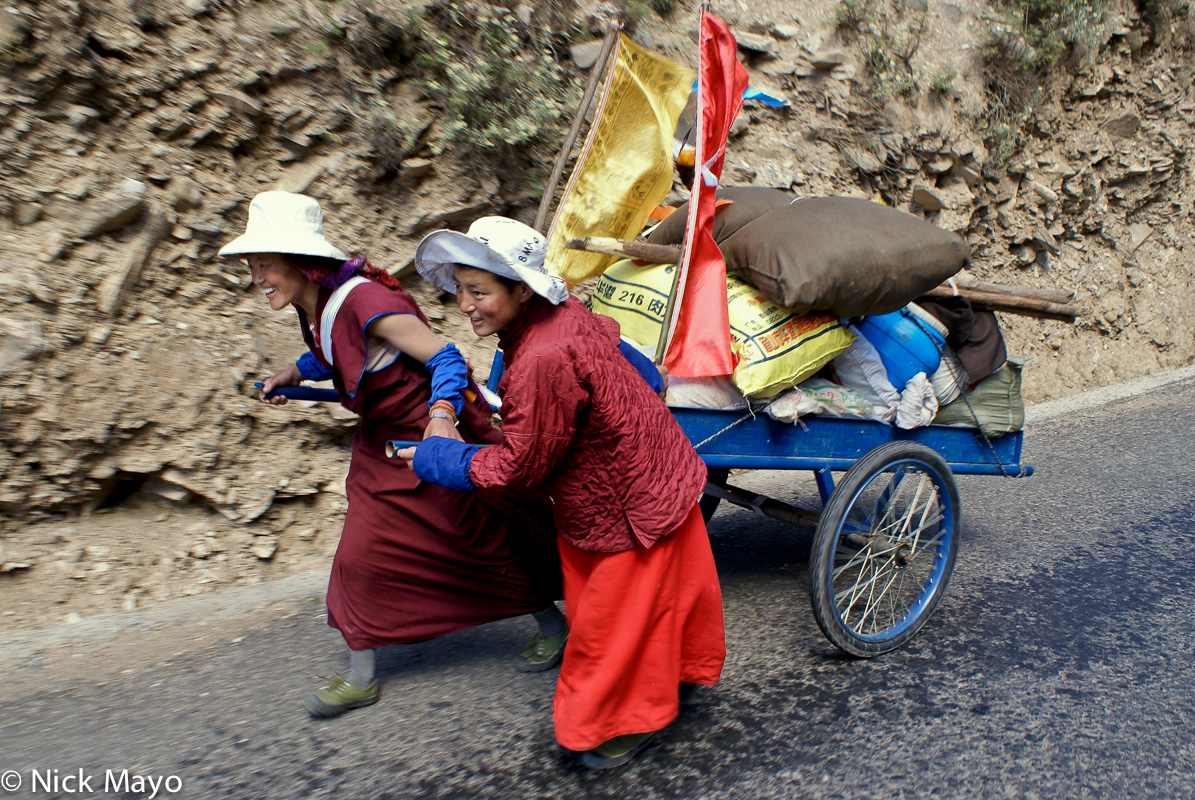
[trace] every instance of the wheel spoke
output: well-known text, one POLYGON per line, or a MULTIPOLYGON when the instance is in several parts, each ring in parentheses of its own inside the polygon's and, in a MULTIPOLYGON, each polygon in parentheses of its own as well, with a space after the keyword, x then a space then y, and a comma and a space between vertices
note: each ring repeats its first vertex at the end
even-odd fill
POLYGON ((860 594, 861 589, 865 589, 870 586, 874 579, 874 575, 860 586, 861 581, 868 575, 868 571, 871 566, 868 558, 864 558, 853 585, 847 590, 836 594, 835 600, 836 606, 841 607, 840 598, 849 594, 848 603, 844 613, 849 614, 860 594))
POLYGON ((872 524, 871 531, 885 528, 888 524, 888 517, 899 505, 898 501, 908 483, 902 474, 893 477, 882 493, 879 502, 883 504, 881 517, 872 524))
POLYGON ((893 626, 908 613, 911 603, 903 599, 905 586, 910 574, 907 569, 895 568, 894 559, 888 559, 882 564, 867 563, 867 570, 862 570, 851 588, 835 594, 835 606, 840 609, 844 623, 856 629, 862 630, 869 617, 872 622, 870 629, 862 632, 875 633, 893 626), (851 615, 862 593, 868 594, 858 620, 852 624, 851 615), (882 627, 878 621, 880 609, 887 602, 889 622, 882 627), (876 596, 876 587, 886 579, 886 583, 876 596), (860 585, 865 572, 868 579, 860 585), (845 599, 847 608, 842 608, 845 599))
MULTIPOLYGON (((943 515, 939 509, 932 518, 928 517, 934 507, 928 506, 922 510, 921 518, 911 532, 907 530, 908 525, 901 525, 905 530, 893 536, 882 530, 876 532, 875 536, 886 536, 889 542, 895 546, 903 544, 909 548, 910 554, 918 552, 922 544, 928 545, 937 539, 921 543, 921 534, 931 527, 938 526, 939 534, 941 530, 939 524, 943 519, 943 515)), ((913 516, 910 509, 910 513, 902 516, 906 518, 913 516)))
POLYGON ((873 586, 872 597, 869 601, 863 615, 859 621, 860 628, 871 614, 873 621, 871 631, 873 633, 880 629, 875 622, 875 617, 872 612, 876 611, 880 605, 880 601, 884 599, 892 585, 896 580, 899 574, 899 569, 892 574, 886 585, 885 585, 878 598, 874 597, 874 584, 873 586))
POLYGON ((847 590, 837 593, 835 597, 836 606, 841 607, 840 599, 849 593, 849 603, 845 612, 849 613, 862 592, 874 592, 875 585, 884 575, 890 565, 894 564, 894 558, 887 558, 883 564, 877 565, 873 563, 879 559, 875 557, 869 557, 864 560, 853 585, 847 590))
MULTIPOLYGON (((939 525, 937 532, 933 536, 920 541, 918 545, 909 548, 907 558, 909 562, 922 553, 935 547, 941 540, 945 532, 939 525)), ((940 522, 941 516, 938 517, 940 522)))
POLYGON ((833 570, 832 579, 835 583, 842 573, 849 569, 866 563, 869 556, 865 549, 848 553, 852 556, 847 562, 837 567, 833 570))
MULTIPOLYGON (((883 524, 876 526, 878 532, 891 530, 897 527, 901 529, 899 536, 907 535, 907 529, 909 522, 919 507, 917 501, 922 494, 920 486, 913 501, 903 511, 898 519, 888 522, 889 512, 898 509, 895 501, 888 505, 885 511, 883 524)), ((923 511, 923 521, 926 512, 938 506, 938 496, 935 486, 920 507, 923 511)))

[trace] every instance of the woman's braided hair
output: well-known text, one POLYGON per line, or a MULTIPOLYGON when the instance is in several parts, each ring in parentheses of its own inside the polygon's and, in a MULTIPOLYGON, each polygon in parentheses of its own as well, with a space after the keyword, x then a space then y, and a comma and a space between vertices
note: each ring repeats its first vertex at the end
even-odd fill
POLYGON ((360 275, 394 290, 401 290, 401 283, 387 272, 374 266, 364 257, 359 257, 343 262, 334 258, 305 255, 285 254, 286 258, 308 278, 320 285, 334 290, 354 276, 360 275))

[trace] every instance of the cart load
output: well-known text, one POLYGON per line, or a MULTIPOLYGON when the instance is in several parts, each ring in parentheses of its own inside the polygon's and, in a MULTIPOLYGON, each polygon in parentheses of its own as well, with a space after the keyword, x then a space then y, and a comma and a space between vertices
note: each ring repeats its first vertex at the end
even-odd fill
MULTIPOLYGON (((969 258, 964 240, 915 216, 855 197, 800 197, 767 187, 723 187, 718 190, 712 234, 727 259, 726 292, 735 369, 729 377, 673 378, 667 400, 672 406, 729 409, 756 407, 781 420, 793 421, 811 414, 871 419, 910 429, 935 423, 979 428, 988 436, 1019 430, 1024 418, 1020 376, 1025 361, 1008 358, 997 318, 991 310, 974 307, 951 281, 957 275, 969 258), (951 282, 945 296, 939 288, 943 279, 951 282)), ((676 264, 644 264, 643 257, 674 261, 684 240, 687 203, 680 205, 637 242, 621 242, 628 257, 615 262, 601 276, 591 298, 592 309, 619 321, 624 337, 651 357, 661 340, 676 264)), ((1009 297, 1010 305, 1028 301, 1031 313, 1045 300, 1009 297)))

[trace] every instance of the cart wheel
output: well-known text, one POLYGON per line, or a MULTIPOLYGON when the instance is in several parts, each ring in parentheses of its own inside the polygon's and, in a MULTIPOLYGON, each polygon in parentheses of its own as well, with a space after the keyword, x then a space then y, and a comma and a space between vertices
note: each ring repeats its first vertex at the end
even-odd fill
MULTIPOLYGON (((720 498, 716 496, 708 494, 703 494, 699 500, 699 506, 704 520, 707 524, 716 511, 720 503, 720 498)), ((716 483, 724 484, 729 476, 729 469, 723 468, 707 468, 707 480, 716 483)))
POLYGON ((915 442, 893 441, 871 450, 850 468, 829 499, 816 529, 810 564, 811 599, 817 622, 828 639, 843 651, 859 657, 871 657, 894 650, 909 641, 930 617, 944 593, 956 559, 959 536, 959 500, 955 480, 945 460, 931 448, 915 442))

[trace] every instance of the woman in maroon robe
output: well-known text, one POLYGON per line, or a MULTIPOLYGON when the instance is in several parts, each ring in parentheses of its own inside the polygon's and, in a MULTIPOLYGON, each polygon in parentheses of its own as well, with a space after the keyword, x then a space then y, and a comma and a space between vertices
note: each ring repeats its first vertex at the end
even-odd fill
POLYGON ((418 440, 431 434, 479 444, 502 441, 458 351, 435 336, 415 302, 392 277, 361 258, 349 260, 323 237, 320 205, 310 197, 284 192, 265 192, 251 201, 247 231, 220 251, 246 259, 272 310, 295 306, 309 353, 263 383, 262 401, 282 405, 286 397, 271 396, 275 389, 310 379, 332 379, 342 404, 362 418, 354 437, 346 487, 349 502, 340 542, 333 562, 327 596, 328 623, 340 631, 350 649, 350 671, 303 700, 313 716, 333 716, 377 701, 374 654, 380 646, 419 642, 463 628, 523 614, 534 614, 541 626, 517 664, 521 671, 547 669, 559 662, 568 630, 554 600, 560 597, 560 577, 549 513, 533 517, 537 504, 489 495, 464 494, 420 481, 402 460, 385 457, 387 440, 418 440))

